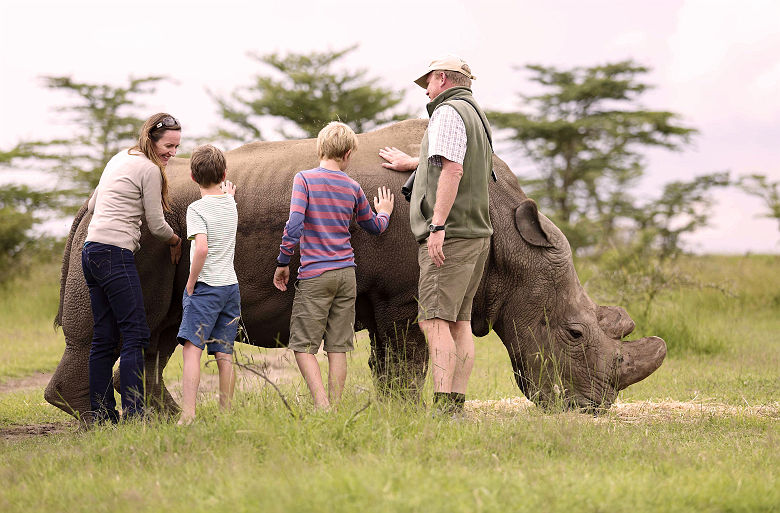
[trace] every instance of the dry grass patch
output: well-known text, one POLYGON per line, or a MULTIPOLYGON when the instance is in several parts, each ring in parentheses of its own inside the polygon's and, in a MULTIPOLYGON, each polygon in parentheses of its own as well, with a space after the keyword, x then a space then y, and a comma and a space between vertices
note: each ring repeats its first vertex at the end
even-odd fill
MULTIPOLYGON (((593 417, 595 422, 612 422, 616 421, 626 423, 659 422, 693 422, 702 418, 723 417, 759 417, 774 420, 780 420, 780 401, 765 405, 737 406, 711 401, 676 401, 670 399, 658 402, 651 401, 623 402, 618 401, 606 412, 601 415, 593 417)), ((491 418, 512 417, 521 414, 536 406, 523 396, 494 400, 472 400, 466 402, 465 411, 470 418, 491 418)), ((583 419, 588 416, 583 414, 583 419)))

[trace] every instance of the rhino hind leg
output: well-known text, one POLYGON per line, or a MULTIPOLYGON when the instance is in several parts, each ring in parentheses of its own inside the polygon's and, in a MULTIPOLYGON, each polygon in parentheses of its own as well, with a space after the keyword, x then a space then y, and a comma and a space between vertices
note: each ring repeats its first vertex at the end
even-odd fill
POLYGON ((407 323, 402 326, 394 326, 380 334, 370 329, 369 333, 371 338, 371 353, 369 359, 369 365, 373 373, 377 390, 383 395, 396 395, 413 400, 418 400, 424 383, 427 369, 427 348, 424 336, 417 326, 407 323))
POLYGON ((149 352, 146 356, 145 362, 146 368, 146 382, 148 402, 152 407, 164 415, 173 416, 180 413, 180 408, 166 387, 163 376, 163 372, 171 356, 177 347, 176 336, 179 327, 175 327, 165 331, 163 335, 159 339, 156 352, 149 352))
POLYGON ((75 344, 66 338, 66 347, 62 357, 55 371, 44 392, 44 397, 46 401, 77 418, 83 417, 90 409, 89 390, 89 375, 88 371, 90 344, 75 344))
MULTIPOLYGON (((179 406, 166 387, 163 376, 163 371, 176 347, 175 336, 176 331, 167 330, 164 337, 160 335, 158 344, 151 344, 149 349, 145 352, 144 359, 145 385, 145 405, 148 409, 156 412, 164 416, 175 416, 181 411, 179 406)), ((113 379, 114 389, 119 392, 121 386, 119 368, 114 371, 113 379)), ((154 333, 151 340, 155 340, 154 333)))

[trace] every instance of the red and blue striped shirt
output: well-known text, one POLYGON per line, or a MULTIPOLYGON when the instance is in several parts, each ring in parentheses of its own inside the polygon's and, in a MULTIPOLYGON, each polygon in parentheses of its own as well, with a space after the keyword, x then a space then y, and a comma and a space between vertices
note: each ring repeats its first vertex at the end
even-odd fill
POLYGON ((294 178, 289 217, 284 230, 278 261, 283 264, 289 262, 296 246, 300 243, 301 265, 298 271, 298 279, 314 278, 329 270, 355 266, 353 249, 351 245, 349 228, 353 213, 360 227, 373 234, 379 234, 385 231, 389 223, 389 217, 386 213, 375 214, 359 184, 344 173, 319 167, 297 173, 294 178))

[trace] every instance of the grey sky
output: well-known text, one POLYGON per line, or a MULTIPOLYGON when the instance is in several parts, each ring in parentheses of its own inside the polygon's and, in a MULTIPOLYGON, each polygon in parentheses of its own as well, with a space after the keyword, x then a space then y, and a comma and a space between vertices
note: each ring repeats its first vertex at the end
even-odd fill
MULTIPOLYGON (((763 173, 780 180, 780 30, 780 2, 718 0, 633 2, 615 1, 399 1, 389 2, 299 0, 295 2, 184 1, 152 2, 146 1, 0 0, 0 67, 2 71, 0 147, 7 148, 20 140, 63 135, 68 126, 59 125, 52 109, 66 98, 43 88, 38 77, 44 74, 70 74, 82 81, 123 83, 128 75, 165 74, 177 82, 162 86, 147 104, 149 112, 164 110, 174 113, 192 135, 209 132, 219 119, 205 88, 224 94, 243 84, 259 69, 246 52, 336 50, 360 42, 360 48, 343 63, 349 67, 364 67, 386 86, 408 91, 406 103, 422 116, 426 97, 411 83, 433 57, 445 53, 457 53, 469 62, 475 74, 474 93, 486 108, 510 108, 516 104, 516 92, 528 86, 524 75, 513 68, 528 63, 565 66, 597 64, 631 57, 653 69, 648 80, 657 87, 644 97, 646 106, 680 112, 683 122, 702 131, 692 148, 676 155, 657 151, 648 154, 648 176, 641 189, 653 197, 664 182, 728 168, 734 173, 763 173)), ((756 217, 763 208, 759 200, 733 190, 719 194, 712 226, 689 239, 690 249, 711 252, 780 252, 777 223, 756 217)), ((517 172, 530 173, 529 165, 515 155, 498 152, 517 172)))

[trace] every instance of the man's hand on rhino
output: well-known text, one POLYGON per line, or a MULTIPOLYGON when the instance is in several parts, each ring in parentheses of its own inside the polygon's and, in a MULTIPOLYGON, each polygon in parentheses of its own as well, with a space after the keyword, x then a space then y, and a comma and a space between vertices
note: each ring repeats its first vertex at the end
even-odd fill
POLYGON ((290 273, 289 266, 284 266, 282 267, 277 267, 273 279, 273 283, 275 287, 281 291, 287 291, 287 284, 289 280, 290 273))
POLYGON ((395 147, 386 147, 379 150, 379 156, 388 162, 381 163, 383 167, 397 171, 413 171, 418 167, 419 159, 418 157, 412 157, 395 147))
POLYGON ((380 187, 382 188, 378 188, 378 199, 375 195, 374 200, 374 206, 377 213, 384 213, 390 216, 394 208, 394 195, 384 186, 380 187))
POLYGON ((443 251, 443 244, 445 237, 445 230, 440 230, 429 234, 427 241, 427 247, 430 258, 437 267, 441 267, 445 259, 443 251))

